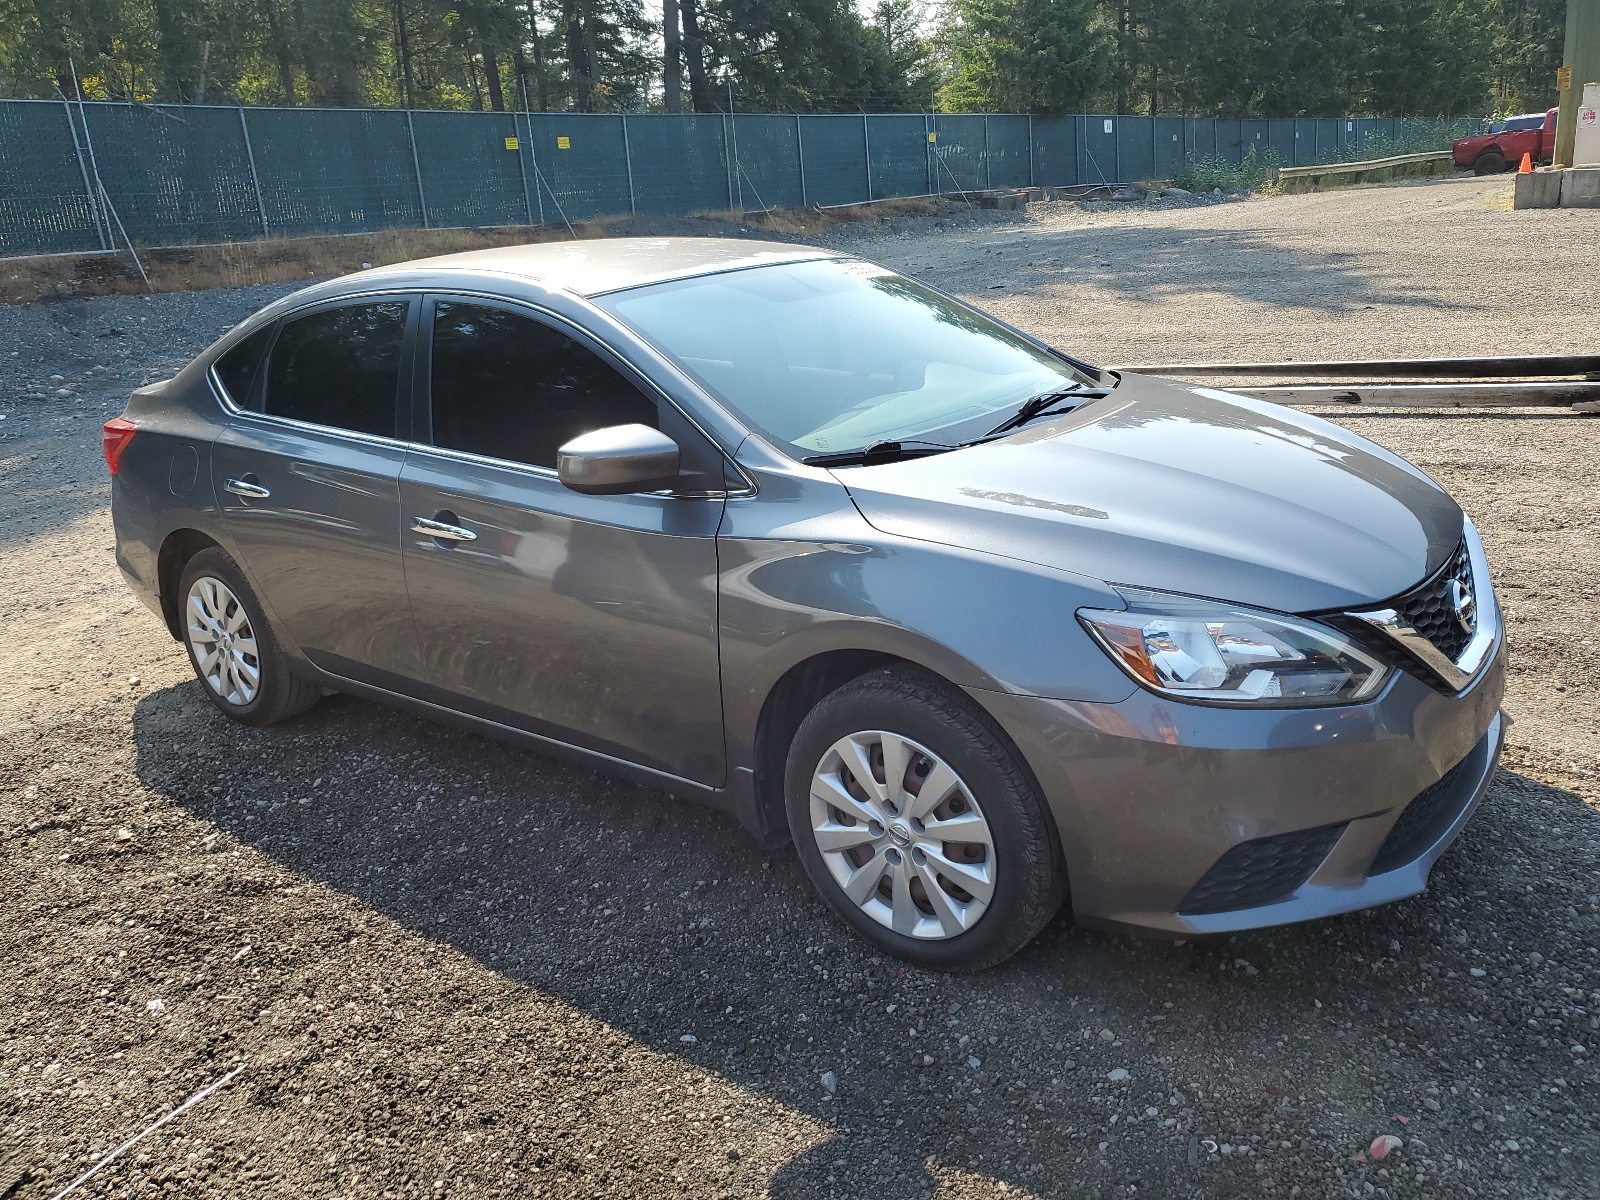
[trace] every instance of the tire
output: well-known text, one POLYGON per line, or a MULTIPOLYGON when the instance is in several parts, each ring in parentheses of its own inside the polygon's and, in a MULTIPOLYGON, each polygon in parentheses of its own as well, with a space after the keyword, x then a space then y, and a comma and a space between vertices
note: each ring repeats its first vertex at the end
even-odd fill
POLYGON ((847 925, 884 951, 920 966, 947 972, 976 972, 1001 962, 1025 946, 1059 910, 1066 896, 1066 875, 1056 830, 1033 778, 987 715, 941 680, 914 669, 889 668, 858 677, 824 698, 804 719, 791 745, 785 779, 786 808, 791 832, 804 869, 826 902, 847 925), (900 789, 886 785, 889 762, 902 763, 900 789), (872 770, 876 791, 869 793, 860 780, 860 771, 872 770))
POLYGON ((289 660, 279 646, 252 588, 235 562, 220 548, 202 549, 188 561, 181 575, 178 598, 181 636, 198 681, 207 699, 229 718, 247 725, 267 726, 302 713, 316 703, 322 693, 320 686, 292 675, 289 660))
POLYGON ((1483 153, 1474 161, 1473 170, 1475 175, 1482 176, 1503 173, 1507 168, 1506 161, 1499 151, 1491 150, 1483 153))

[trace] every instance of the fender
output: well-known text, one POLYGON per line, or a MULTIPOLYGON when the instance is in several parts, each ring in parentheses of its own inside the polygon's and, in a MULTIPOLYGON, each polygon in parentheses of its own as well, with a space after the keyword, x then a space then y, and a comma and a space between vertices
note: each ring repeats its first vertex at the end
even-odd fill
POLYGON ((807 659, 839 651, 865 651, 910 661, 967 690, 1113 703, 1129 697, 1135 686, 1092 642, 1072 614, 1081 606, 1121 608, 1124 602, 1107 584, 1073 572, 881 532, 866 523, 833 473, 750 452, 741 447, 740 462, 756 480, 760 504, 730 497, 719 537, 719 637, 730 770, 751 767, 758 723, 766 697, 785 674, 807 659))

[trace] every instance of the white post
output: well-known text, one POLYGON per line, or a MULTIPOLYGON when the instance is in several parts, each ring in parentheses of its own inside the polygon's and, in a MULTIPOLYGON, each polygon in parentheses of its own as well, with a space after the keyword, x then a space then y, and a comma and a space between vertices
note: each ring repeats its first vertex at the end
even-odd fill
POLYGON ((517 152, 518 158, 519 174, 524 195, 526 218, 529 224, 533 225, 533 211, 528 184, 525 159, 523 158, 521 124, 519 114, 513 112, 513 125, 518 147, 517 152))
MULTIPOLYGON (((526 79, 524 75, 520 82, 524 101, 524 112, 528 135, 527 157, 533 162, 536 178, 534 189, 534 195, 538 209, 538 223, 541 227, 544 223, 542 200, 544 196, 540 186, 544 179, 537 165, 532 136, 531 112, 526 85, 526 79)), ((521 163, 521 155, 519 150, 519 166, 521 163)))
POLYGON ((622 114, 621 118, 625 161, 630 207, 630 214, 636 214, 636 207, 633 176, 631 161, 631 151, 626 114, 622 114))
POLYGON ((411 109, 406 111, 408 133, 412 154, 420 209, 424 228, 431 228, 426 202, 418 155, 411 109))
POLYGON ((264 238, 270 236, 267 218, 251 141, 248 130, 245 110, 241 105, 238 110, 241 124, 241 129, 246 150, 254 191, 258 206, 258 213, 264 238))
POLYGON ((742 211, 743 207, 742 198, 742 180, 738 177, 741 169, 738 159, 736 128, 731 74, 727 81, 729 105, 729 124, 732 160, 731 164, 735 186, 737 190, 737 209, 742 211))
POLYGON ((989 114, 985 113, 983 129, 984 133, 983 142, 984 148, 983 152, 984 162, 985 190, 992 190, 992 172, 990 164, 990 127, 989 114))
POLYGON ((803 208, 809 207, 806 185, 805 172, 802 124, 801 116, 797 111, 795 115, 797 142, 797 153, 802 203, 803 208))
POLYGON ((866 190, 866 199, 870 202, 873 198, 872 177, 870 155, 870 138, 867 115, 863 110, 862 118, 866 190))
POLYGON ((70 105, 63 92, 62 98, 87 197, 90 205, 90 214, 95 223, 97 235, 102 251, 108 250, 107 238, 95 192, 89 180, 89 175, 70 105))

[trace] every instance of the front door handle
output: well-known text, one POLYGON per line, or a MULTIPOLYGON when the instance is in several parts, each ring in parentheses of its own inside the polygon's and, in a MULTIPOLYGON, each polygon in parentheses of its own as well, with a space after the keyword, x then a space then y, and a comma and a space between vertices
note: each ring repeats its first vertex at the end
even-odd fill
POLYGON ((465 527, 444 521, 417 516, 412 519, 411 530, 442 541, 459 542, 468 542, 476 540, 476 533, 465 527))
POLYGON ((253 475, 247 475, 243 478, 227 479, 224 484, 224 490, 237 496, 253 499, 268 499, 271 494, 269 489, 261 485, 253 475))

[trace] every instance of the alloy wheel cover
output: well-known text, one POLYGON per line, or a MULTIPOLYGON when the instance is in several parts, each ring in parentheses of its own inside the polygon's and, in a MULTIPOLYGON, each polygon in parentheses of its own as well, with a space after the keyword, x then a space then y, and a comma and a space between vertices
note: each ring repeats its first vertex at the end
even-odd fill
POLYGON ((997 868, 993 835, 972 792, 952 768, 926 747, 890 731, 868 730, 841 737, 822 755, 811 780, 809 810, 813 835, 825 866, 845 896, 873 920, 899 934, 925 940, 946 940, 972 929, 993 901, 997 868))
POLYGON ((242 707, 251 703, 259 693, 261 680, 260 658, 254 631, 245 609, 226 583, 213 576, 201 576, 191 584, 185 606, 185 631, 199 675, 216 695, 229 704, 242 707))

